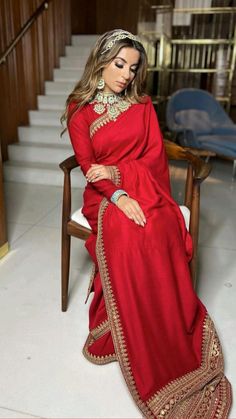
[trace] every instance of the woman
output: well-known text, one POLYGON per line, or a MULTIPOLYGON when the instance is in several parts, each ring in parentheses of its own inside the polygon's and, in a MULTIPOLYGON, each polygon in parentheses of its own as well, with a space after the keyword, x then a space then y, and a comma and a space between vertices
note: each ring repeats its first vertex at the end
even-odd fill
POLYGON ((84 196, 83 212, 92 229, 92 233, 85 244, 94 262, 94 269, 90 288, 94 293, 89 313, 89 334, 83 352, 87 359, 97 364, 103 364, 117 360, 133 398, 145 417, 149 419, 160 418, 226 418, 231 404, 231 392, 230 385, 223 372, 223 359, 220 344, 213 324, 204 306, 193 291, 188 264, 191 257, 192 245, 180 209, 171 197, 167 161, 155 112, 149 97, 144 94, 147 60, 144 48, 139 40, 131 33, 121 30, 113 30, 100 37, 90 55, 82 78, 67 100, 67 108, 65 116, 76 158, 87 180, 84 196))

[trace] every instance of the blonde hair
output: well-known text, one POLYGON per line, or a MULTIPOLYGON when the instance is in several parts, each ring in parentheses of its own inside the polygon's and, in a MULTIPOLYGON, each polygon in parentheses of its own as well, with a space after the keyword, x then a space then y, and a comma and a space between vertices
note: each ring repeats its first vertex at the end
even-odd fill
POLYGON ((128 86, 125 93, 125 98, 132 103, 142 102, 142 99, 144 95, 147 69, 147 56, 143 45, 133 35, 126 31, 114 30, 105 33, 99 37, 89 56, 82 76, 72 92, 68 97, 66 103, 66 109, 61 118, 61 122, 67 121, 67 125, 71 116, 78 108, 82 107, 91 100, 92 97, 96 94, 98 82, 102 75, 102 71, 118 54, 121 48, 135 48, 140 54, 139 65, 134 79, 128 86), (72 102, 77 104, 72 111, 68 112, 69 106, 72 102), (123 34, 122 38, 119 37, 119 33, 123 34), (112 43, 109 42, 113 39, 112 43))

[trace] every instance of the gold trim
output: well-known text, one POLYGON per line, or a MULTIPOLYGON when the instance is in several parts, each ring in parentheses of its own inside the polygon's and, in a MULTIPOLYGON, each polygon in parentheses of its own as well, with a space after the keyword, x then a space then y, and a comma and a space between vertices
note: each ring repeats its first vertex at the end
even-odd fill
POLYGON ((97 130, 111 121, 109 117, 108 113, 105 113, 105 114, 99 117, 94 121, 92 123, 90 126, 90 138, 92 139, 94 135, 97 130))
POLYGON ((108 320, 105 320, 95 328, 91 330, 90 334, 91 334, 94 339, 96 340, 105 334, 110 330, 110 328, 108 320))
POLYGON ((103 290, 107 313, 112 335, 113 342, 115 349, 116 356, 118 360, 126 382, 132 396, 135 402, 143 414, 145 415, 146 419, 156 419, 147 405, 141 399, 137 390, 132 372, 122 328, 118 309, 117 308, 110 280, 103 244, 103 231, 102 226, 103 216, 109 203, 105 197, 100 204, 98 219, 98 233, 96 247, 96 251, 103 290))
POLYGON ((129 102, 127 102, 127 107, 123 108, 119 108, 119 114, 114 118, 110 115, 108 111, 99 117, 94 121, 91 123, 90 128, 90 138, 92 139, 97 130, 109 123, 112 122, 116 122, 116 121, 121 114, 127 111, 131 107, 131 103, 129 102))
POLYGON ((114 171, 115 175, 113 181, 113 183, 117 186, 121 186, 121 174, 119 168, 117 166, 113 166, 114 171))
POLYGON ((200 367, 193 371, 171 382, 153 396, 147 402, 151 410, 157 418, 180 418, 197 419, 212 418, 212 411, 222 410, 224 416, 220 416, 225 419, 229 410, 231 397, 230 394, 230 385, 223 374, 223 356, 219 340, 212 321, 208 314, 204 320, 203 331, 202 354, 202 362, 200 367), (206 382, 207 386, 203 387, 206 382))
POLYGON ((92 265, 92 271, 91 271, 89 283, 86 297, 85 301, 85 305, 86 304, 90 295, 94 280, 96 273, 96 266, 94 262, 92 265))
POLYGON ((105 334, 110 331, 110 327, 109 322, 110 321, 106 320, 101 323, 95 328, 91 330, 86 341, 82 352, 86 358, 86 359, 95 364, 101 365, 116 361, 117 361, 116 354, 111 354, 103 356, 98 356, 90 353, 89 350, 89 346, 91 346, 94 342, 105 334))
POLYGON ((109 203, 105 197, 100 204, 98 219, 98 233, 96 247, 96 251, 106 307, 114 345, 116 354, 124 377, 131 394, 138 407, 147 419, 165 418, 174 419, 213 419, 217 418, 226 419, 229 410, 231 405, 231 385, 223 374, 223 357, 219 341, 213 323, 207 314, 203 328, 202 357, 202 362, 199 368, 171 382, 147 401, 145 402, 140 398, 132 372, 119 313, 114 296, 111 283, 104 249, 103 236, 103 217, 109 203))
POLYGON ((4 257, 9 251, 9 246, 8 242, 4 243, 0 248, 0 259, 4 257))

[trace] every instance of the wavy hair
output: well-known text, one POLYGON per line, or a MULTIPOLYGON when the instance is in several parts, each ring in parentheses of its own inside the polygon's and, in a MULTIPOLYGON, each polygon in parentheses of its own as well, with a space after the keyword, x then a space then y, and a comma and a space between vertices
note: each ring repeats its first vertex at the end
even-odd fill
POLYGON ((128 86, 126 90, 123 94, 127 100, 133 103, 141 102, 144 95, 147 70, 147 56, 144 47, 138 40, 129 38, 128 36, 135 38, 133 35, 128 32, 116 29, 105 33, 99 37, 89 56, 82 76, 78 83, 75 85, 74 89, 68 97, 66 103, 66 108, 61 118, 61 122, 67 121, 67 125, 70 119, 70 118, 75 111, 90 101, 94 96, 96 94, 98 81, 101 78, 103 69, 112 62, 119 52, 121 48, 135 48, 140 54, 139 65, 134 79, 128 86), (115 40, 116 35, 121 32, 124 32, 122 39, 115 40), (72 111, 68 111, 69 106, 72 102, 77 104, 72 111), (112 46, 107 48, 111 38, 116 42, 111 42, 112 46), (128 37, 124 37, 126 33, 128 37))

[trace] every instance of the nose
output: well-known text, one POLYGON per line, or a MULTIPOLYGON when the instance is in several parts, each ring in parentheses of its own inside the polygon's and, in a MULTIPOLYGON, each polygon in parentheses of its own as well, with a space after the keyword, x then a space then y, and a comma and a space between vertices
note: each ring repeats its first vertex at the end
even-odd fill
POLYGON ((123 70, 122 75, 125 81, 128 81, 130 79, 130 75, 129 68, 125 66, 124 66, 123 70))

